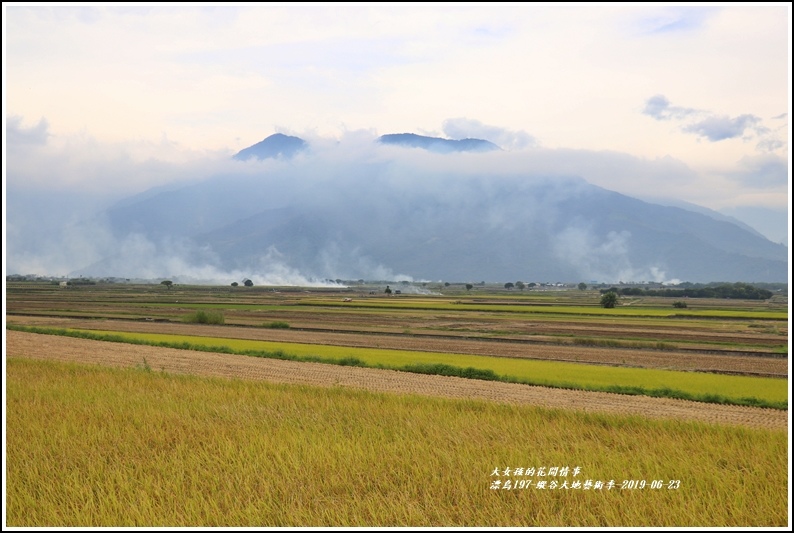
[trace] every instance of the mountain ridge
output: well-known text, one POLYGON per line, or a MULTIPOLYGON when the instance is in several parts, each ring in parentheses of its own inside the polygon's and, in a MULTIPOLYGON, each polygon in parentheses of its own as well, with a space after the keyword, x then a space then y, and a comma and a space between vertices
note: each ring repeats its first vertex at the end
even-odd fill
POLYGON ((308 148, 308 143, 299 137, 284 135, 286 134, 277 133, 267 137, 263 140, 238 152, 233 157, 233 159, 245 161, 252 158, 260 159, 277 158, 281 157, 286 158, 290 158, 294 156, 298 153, 308 148))

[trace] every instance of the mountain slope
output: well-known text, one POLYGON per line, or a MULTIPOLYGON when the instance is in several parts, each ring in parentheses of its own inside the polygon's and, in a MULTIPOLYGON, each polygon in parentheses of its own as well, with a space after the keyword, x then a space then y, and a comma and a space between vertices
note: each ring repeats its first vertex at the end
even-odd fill
POLYGON ((591 186, 577 194, 565 196, 555 184, 544 183, 508 200, 491 195, 461 206, 429 197, 411 197, 395 205, 342 204, 269 210, 196 237, 196 241, 217 251, 225 268, 245 268, 269 249, 276 250, 284 264, 319 277, 354 279, 371 275, 367 270, 380 265, 395 273, 426 279, 450 279, 462 281, 531 279, 553 281, 595 280, 604 281, 640 281, 649 279, 699 281, 768 281, 785 279, 787 271, 786 249, 730 224, 675 208, 656 206, 591 186), (541 204, 529 201, 530 196, 549 200, 541 204))
MULTIPOLYGON (((136 274, 111 271, 143 264, 182 268, 200 263, 214 269, 252 271, 278 267, 316 278, 381 279, 402 275, 418 279, 441 279, 459 281, 671 281, 786 281, 788 277, 788 249, 734 223, 684 209, 645 202, 589 184, 584 179, 507 174, 462 173, 434 167, 424 169, 386 158, 378 151, 378 157, 326 161, 312 156, 256 174, 224 174, 178 189, 152 191, 121 202, 106 212, 113 235, 120 242, 145 240, 150 244, 95 264, 80 273, 131 277, 136 274), (152 249, 156 259, 142 256, 141 249, 152 249)), ((384 138, 418 143, 429 150, 438 139, 399 135, 384 138)), ((443 159, 459 157, 451 153, 443 159)))
POLYGON ((280 157, 287 158, 292 157, 301 151, 306 149, 309 145, 302 139, 295 137, 277 133, 266 138, 260 142, 242 150, 232 157, 235 159, 244 161, 253 158, 259 159, 276 158, 280 157))

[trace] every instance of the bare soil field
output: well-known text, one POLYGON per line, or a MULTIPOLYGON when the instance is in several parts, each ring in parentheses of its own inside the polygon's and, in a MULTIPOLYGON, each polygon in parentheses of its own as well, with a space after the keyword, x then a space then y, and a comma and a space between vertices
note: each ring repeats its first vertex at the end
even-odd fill
MULTIPOLYGON (((489 313, 496 316, 477 314, 468 320, 460 314, 428 313, 371 313, 353 307, 334 309, 334 313, 320 312, 307 308, 293 312, 288 304, 280 311, 230 310, 223 311, 229 323, 258 324, 270 320, 284 320, 296 327, 311 327, 321 329, 413 330, 416 334, 432 334, 436 333, 460 335, 484 334, 523 338, 541 335, 570 336, 584 336, 600 338, 627 338, 653 341, 699 343, 737 343, 762 347, 785 346, 788 332, 786 323, 778 321, 761 324, 758 331, 719 331, 717 326, 694 325, 683 319, 670 319, 668 324, 651 327, 645 324, 633 324, 628 320, 614 321, 594 319, 582 320, 573 315, 562 319, 521 318, 517 319, 505 314, 489 313)), ((101 305, 93 303, 68 302, 72 311, 95 317, 140 313, 177 319, 184 310, 176 304, 173 308, 125 307, 123 302, 101 305)), ((9 312, 59 315, 57 303, 28 301, 23 303, 9 301, 9 312)))
POLYGON ((576 362, 581 363, 765 376, 785 378, 788 374, 788 359, 784 357, 770 357, 712 354, 667 350, 602 348, 571 345, 548 345, 518 342, 452 338, 433 338, 428 336, 394 335, 371 333, 312 331, 171 323, 166 322, 111 320, 91 320, 49 317, 22 317, 8 316, 7 322, 14 324, 64 328, 77 328, 116 331, 221 337, 254 340, 357 347, 466 354, 576 362))
POLYGON ((710 404, 680 400, 559 389, 449 377, 414 374, 394 371, 264 359, 242 356, 103 342, 6 330, 7 356, 96 364, 119 367, 140 367, 145 361, 153 371, 310 385, 355 387, 374 391, 484 400, 578 410, 586 412, 605 412, 648 417, 686 420, 772 429, 787 429, 788 412, 780 410, 710 404))
MULTIPOLYGON (((459 304, 447 309, 422 309, 398 306, 379 309, 362 307, 359 302, 410 303, 410 296, 393 299, 347 291, 333 293, 320 289, 280 291, 251 288, 243 291, 220 287, 180 288, 165 290, 161 287, 116 285, 77 287, 67 290, 18 284, 9 287, 6 312, 11 315, 69 316, 90 318, 151 319, 179 322, 183 316, 193 311, 190 305, 230 306, 223 310, 227 324, 259 326, 270 321, 285 321, 294 329, 311 329, 330 332, 386 333, 428 337, 499 339, 526 343, 549 344, 571 343, 585 339, 623 343, 663 343, 683 351, 706 351, 714 353, 770 354, 784 352, 788 339, 788 324, 784 320, 676 318, 652 319, 636 317, 581 316, 576 314, 561 316, 477 310, 466 304, 493 304, 523 306, 563 305, 580 304, 598 297, 573 291, 558 294, 550 301, 503 298, 473 298, 463 294, 460 300, 440 297, 439 302, 459 304), (353 301, 342 306, 339 301, 351 296, 353 301), (234 304, 257 306, 246 309, 235 308, 234 304)), ((691 300, 690 307, 700 309, 764 310, 785 311, 785 301, 776 298, 769 302, 703 299, 691 300)), ((643 298, 643 305, 654 303, 659 307, 670 307, 669 298, 643 298)), ((636 300, 625 305, 640 306, 636 300)))

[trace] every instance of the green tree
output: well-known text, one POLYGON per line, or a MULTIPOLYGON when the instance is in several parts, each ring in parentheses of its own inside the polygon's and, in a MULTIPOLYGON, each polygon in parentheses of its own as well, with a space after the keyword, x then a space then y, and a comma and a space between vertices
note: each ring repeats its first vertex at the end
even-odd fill
POLYGON ((238 285, 238 283, 236 282, 232 282, 231 285, 233 287, 237 287, 238 285))
POLYGON ((514 286, 515 285, 511 282, 508 282, 504 284, 504 288, 508 290, 511 290, 514 286))
POLYGON ((586 290, 587 288, 587 284, 583 282, 580 282, 578 285, 578 289, 582 291, 586 290))
POLYGON ((602 295, 600 302, 601 306, 605 308, 613 308, 616 306, 618 299, 618 294, 613 291, 608 291, 602 295))
POLYGON ((523 282, 519 281, 518 280, 515 284, 515 287, 522 291, 525 289, 525 285, 523 282))
POLYGON ((384 292, 388 295, 391 295, 392 291, 388 285, 387 286, 384 292))
POLYGON ((253 280, 247 279, 244 280, 244 285, 247 287, 251 287, 254 285, 252 281, 253 280))
POLYGON ((534 282, 530 282, 528 285, 528 286, 530 289, 536 286, 537 284, 534 282))
POLYGON ((170 289, 172 287, 173 283, 171 280, 163 280, 165 281, 161 281, 161 285, 162 285, 166 286, 167 289, 170 289))
POLYGON ((467 291, 470 291, 473 287, 474 286, 470 283, 467 283, 466 286, 467 291))

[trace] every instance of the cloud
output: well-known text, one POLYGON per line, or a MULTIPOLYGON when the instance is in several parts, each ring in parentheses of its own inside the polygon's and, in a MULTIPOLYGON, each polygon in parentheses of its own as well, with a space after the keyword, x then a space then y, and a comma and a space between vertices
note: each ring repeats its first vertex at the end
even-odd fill
POLYGON ((10 145, 45 145, 48 139, 51 135, 49 132, 49 123, 45 118, 41 118, 39 122, 34 126, 26 128, 22 126, 22 122, 23 118, 19 116, 12 116, 7 118, 6 129, 6 142, 10 145))
POLYGON ((645 33, 654 34, 658 34, 701 29, 708 18, 715 15, 719 12, 719 8, 709 7, 687 6, 662 6, 651 16, 647 16, 640 20, 638 23, 645 33))
POLYGON ((754 130, 760 133, 764 133, 768 131, 764 128, 759 127, 761 119, 753 115, 745 114, 734 118, 726 116, 711 116, 693 124, 688 125, 682 128, 684 132, 694 133, 713 142, 744 136, 748 129, 754 130))
MULTIPOLYGON (((687 122, 679 127, 683 132, 693 134, 713 142, 717 142, 728 139, 741 138, 746 141, 756 138, 761 138, 756 146, 757 150, 769 152, 784 147, 785 143, 779 139, 777 133, 762 125, 762 118, 751 114, 744 114, 734 117, 726 115, 721 115, 697 109, 672 105, 669 99, 660 94, 648 99, 641 113, 658 120, 673 120, 687 122)), ((779 119, 787 117, 785 113, 772 118, 779 119)))
POLYGON ((774 138, 765 138, 758 142, 756 146, 757 150, 763 152, 773 152, 779 149, 784 147, 786 144, 782 141, 778 139, 774 138))
POLYGON ((783 158, 773 154, 764 154, 755 156, 746 156, 740 159, 737 165, 737 170, 726 173, 726 177, 741 184, 742 186, 760 189, 764 189, 778 187, 785 187, 788 183, 788 162, 783 158))
POLYGON ((642 113, 652 117, 658 120, 683 119, 690 115, 698 113, 697 109, 681 107, 671 105, 669 100, 663 95, 655 95, 647 100, 642 113))
POLYGON ((43 118, 33 127, 22 127, 22 117, 12 116, 7 121, 6 171, 8 183, 30 189, 64 190, 73 189, 119 197, 164 183, 177 181, 188 182, 209 171, 231 155, 225 151, 213 152, 190 150, 171 141, 164 134, 158 142, 135 140, 120 142, 103 142, 85 133, 58 135, 50 135, 47 118, 43 118))
POLYGON ((524 131, 515 131, 500 127, 487 125, 477 120, 462 118, 452 118, 444 121, 442 127, 444 134, 453 139, 476 138, 482 139, 490 141, 504 149, 511 150, 517 150, 530 147, 534 147, 538 145, 536 138, 524 131))

